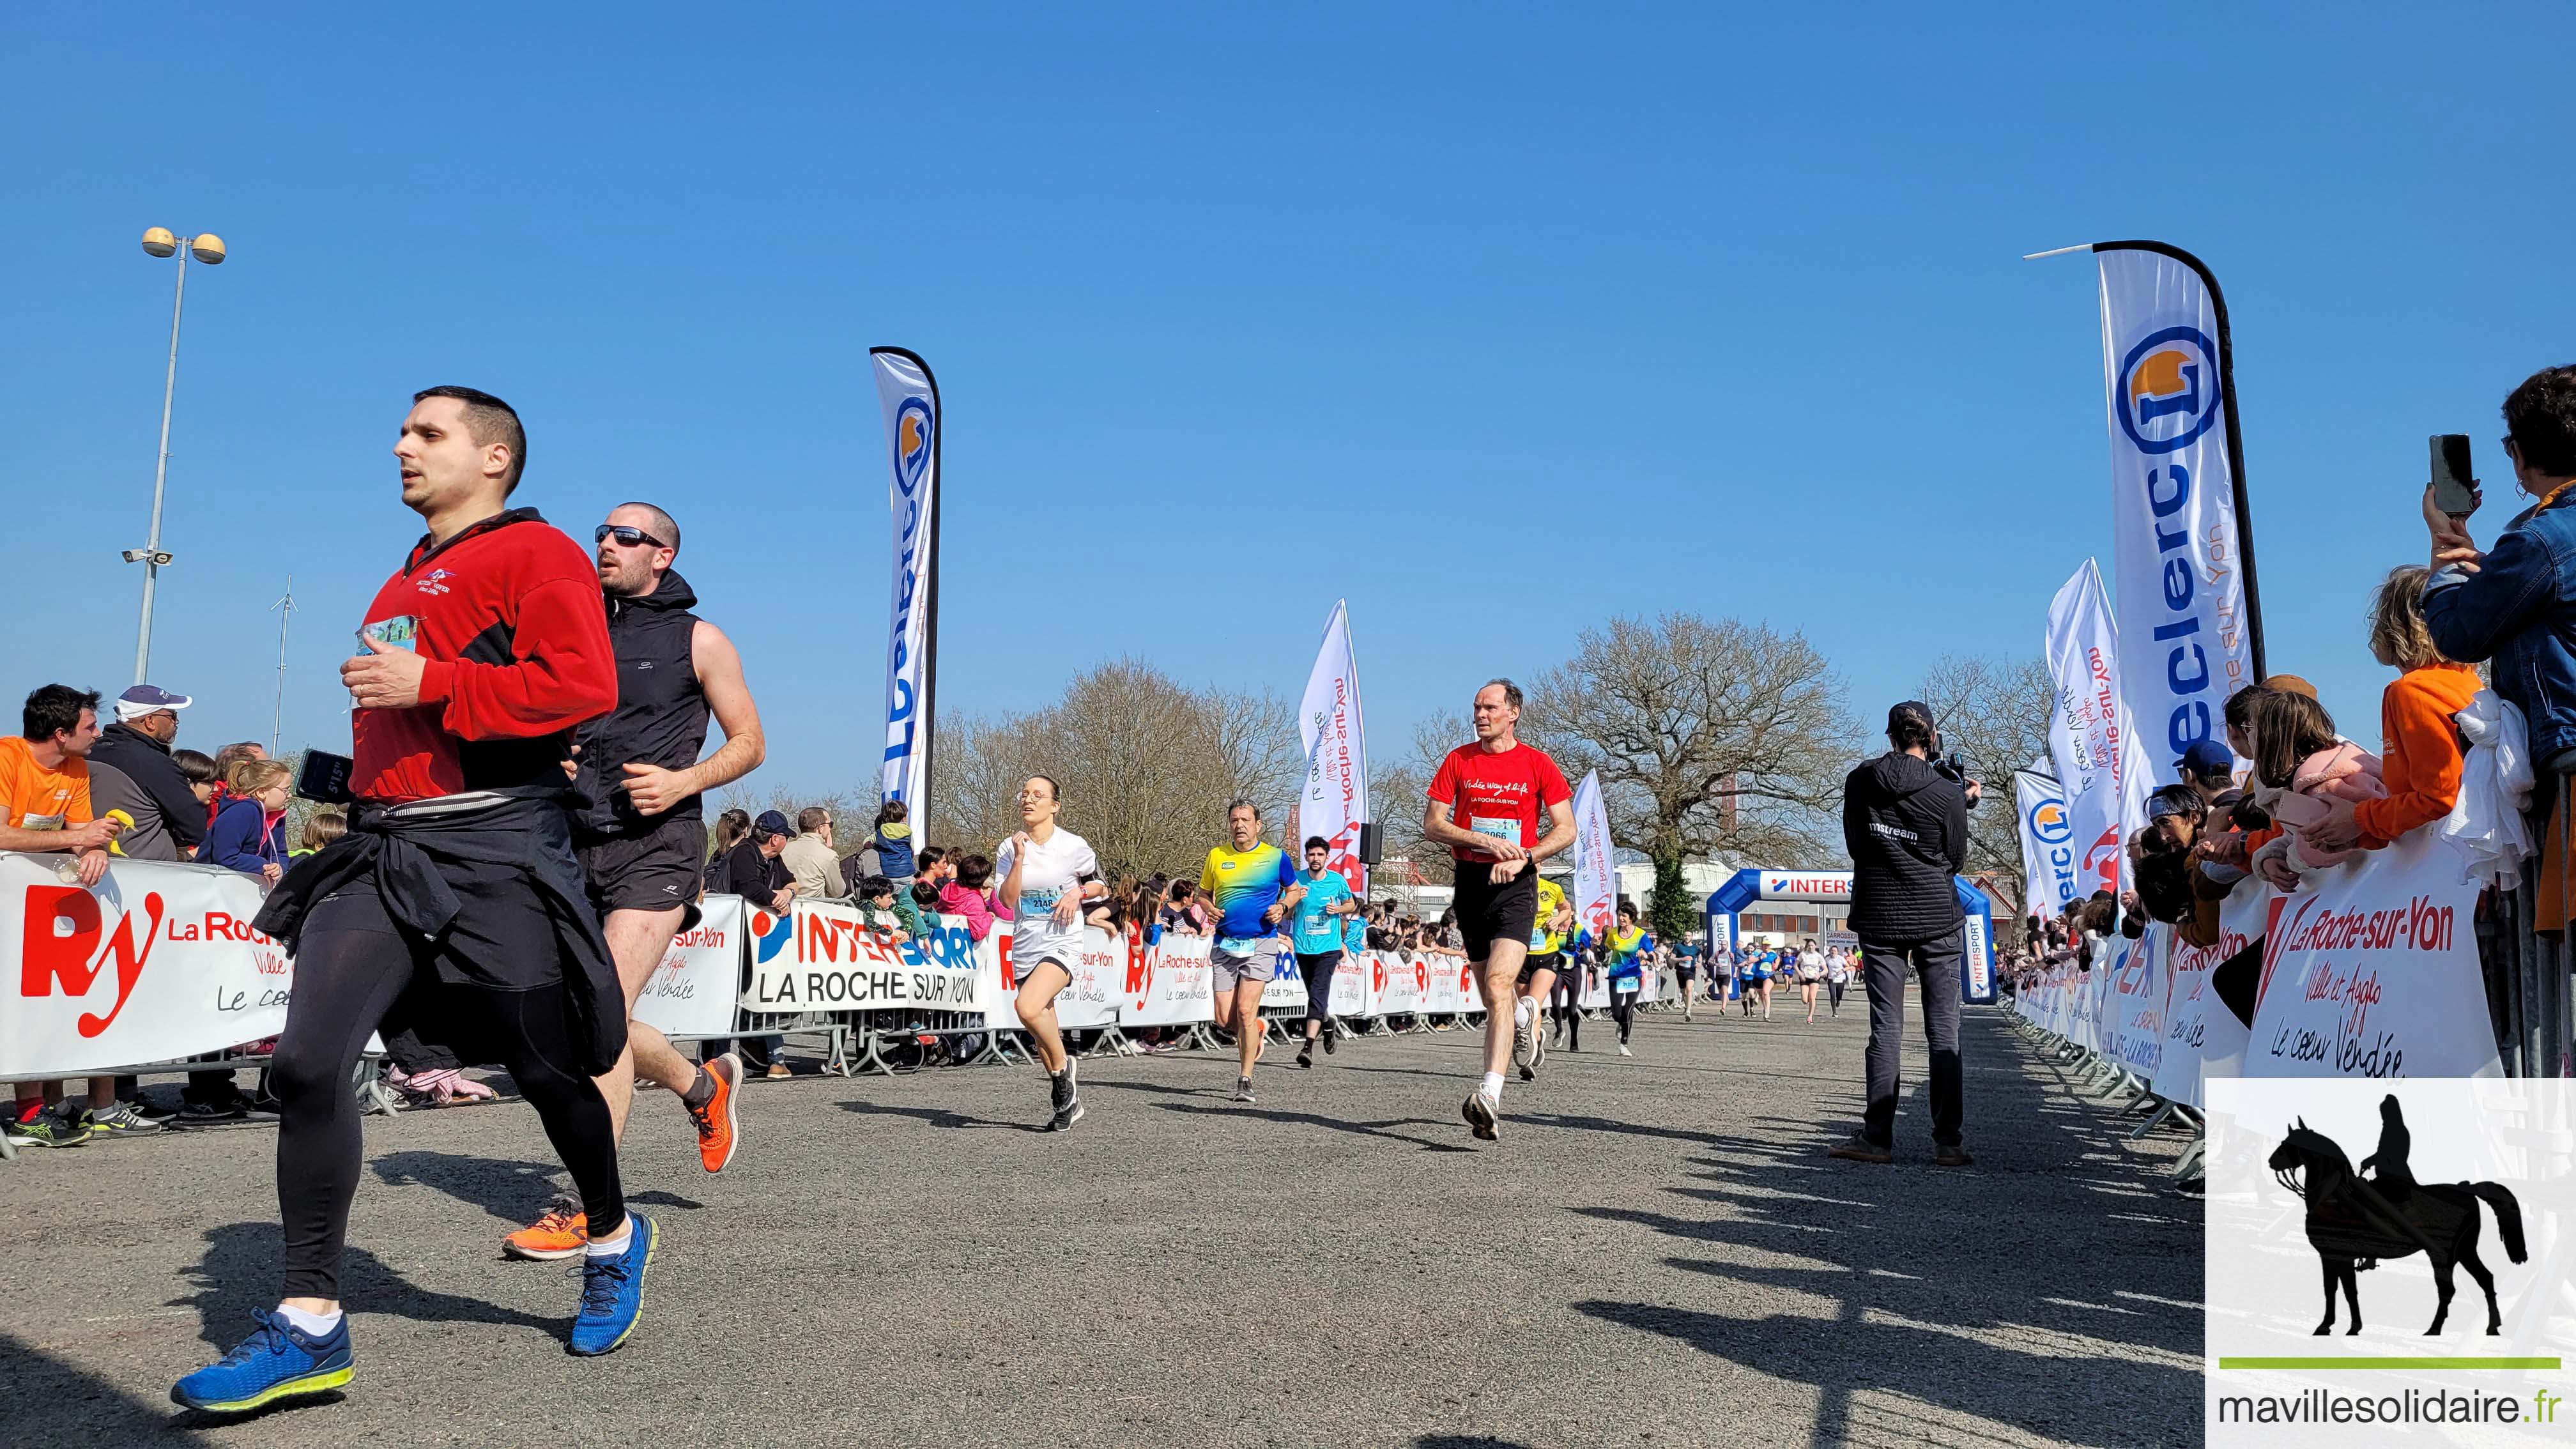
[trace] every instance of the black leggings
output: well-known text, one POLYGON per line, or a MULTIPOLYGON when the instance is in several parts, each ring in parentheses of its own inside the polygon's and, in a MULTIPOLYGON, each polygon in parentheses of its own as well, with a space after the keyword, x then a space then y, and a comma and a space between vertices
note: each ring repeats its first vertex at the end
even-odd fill
POLYGON ((1579 1042, 1579 1001, 1583 976, 1582 967, 1566 966, 1559 971, 1551 987, 1550 998, 1556 1023, 1566 1034, 1569 1043, 1579 1042))
MULTIPOLYGON (((284 1296, 337 1299, 348 1218, 362 1163, 361 1113, 352 1086, 354 1068, 370 1035, 417 976, 429 986, 430 953, 397 934, 373 894, 332 897, 316 906, 302 934, 288 1019, 273 1056, 270 1081, 281 1107, 276 1172, 283 1240, 284 1296)), ((508 991, 439 983, 431 989, 448 1015, 472 1032, 473 1059, 500 1062, 533 1108, 579 1190, 593 1235, 616 1233, 625 1216, 609 1111, 591 1078, 580 1074, 560 986, 508 991)))
POLYGON ((1638 989, 1634 987, 1623 991, 1614 985, 1611 992, 1612 1010, 1617 1027, 1619 1042, 1624 1045, 1629 1040, 1633 1022, 1633 1015, 1638 996, 1638 989))

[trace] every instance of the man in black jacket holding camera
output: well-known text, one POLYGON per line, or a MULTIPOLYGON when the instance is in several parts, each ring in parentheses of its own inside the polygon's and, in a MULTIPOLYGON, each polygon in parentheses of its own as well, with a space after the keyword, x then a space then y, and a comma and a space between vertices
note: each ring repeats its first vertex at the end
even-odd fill
POLYGON ((1849 923, 1860 939, 1871 1030, 1865 1054, 1866 1104, 1863 1128, 1829 1153, 1834 1157, 1881 1164, 1891 1162, 1906 978, 1909 968, 1920 979, 1931 1066, 1929 1086, 1936 1165, 1967 1166, 1972 1160, 1961 1145, 1963 1093, 1959 1039, 1964 912, 1953 879, 1966 863, 1968 811, 1981 788, 1953 763, 1935 767, 1938 736, 1929 706, 1909 700, 1892 707, 1886 728, 1892 751, 1855 768, 1846 778, 1843 823, 1846 847, 1856 870, 1849 923))

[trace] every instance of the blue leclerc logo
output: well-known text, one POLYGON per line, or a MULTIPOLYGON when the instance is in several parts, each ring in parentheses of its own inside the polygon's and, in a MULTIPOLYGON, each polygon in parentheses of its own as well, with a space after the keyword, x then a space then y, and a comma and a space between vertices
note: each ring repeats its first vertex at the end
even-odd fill
POLYGON ((2044 845, 2062 844, 2071 837, 2072 826, 2063 803, 2055 801, 2044 801, 2034 806, 2029 817, 2029 825, 2034 838, 2044 845))
POLYGON ((907 397, 898 406, 895 429, 897 485, 905 496, 911 496, 927 471, 932 457, 935 423, 928 401, 919 397, 907 397))
POLYGON ((2131 349, 2118 374, 2111 405, 2126 435, 2141 452, 2153 455, 2172 453, 2194 442, 2216 422, 2220 412, 2219 377, 2214 344, 2195 327, 2177 325, 2153 332, 2131 349))

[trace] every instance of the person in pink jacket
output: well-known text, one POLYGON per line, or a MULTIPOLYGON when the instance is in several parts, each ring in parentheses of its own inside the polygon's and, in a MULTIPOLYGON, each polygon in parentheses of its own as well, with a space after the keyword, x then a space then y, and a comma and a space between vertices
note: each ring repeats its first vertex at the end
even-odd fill
POLYGON ((2334 817, 2338 803, 2347 807, 2386 796, 2379 757, 2337 736, 2331 718, 2318 701, 2298 694, 2278 693, 2262 701, 2255 721, 2255 773, 2260 786, 2273 797, 2264 803, 2285 834, 2254 853, 2254 868, 2280 890, 2296 891, 2302 875, 2342 863, 2361 853, 2354 847, 2330 848, 2308 838, 2309 831, 2334 817))
POLYGON ((967 854, 955 862, 956 878, 943 886, 940 893, 940 911, 966 918, 972 939, 980 944, 991 932, 996 922, 987 888, 993 867, 991 859, 980 854, 967 854))

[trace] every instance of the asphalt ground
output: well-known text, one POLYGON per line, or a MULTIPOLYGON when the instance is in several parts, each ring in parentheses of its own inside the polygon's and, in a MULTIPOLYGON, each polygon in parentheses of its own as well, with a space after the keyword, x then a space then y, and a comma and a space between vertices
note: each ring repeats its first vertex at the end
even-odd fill
POLYGON ((1641 1016, 1633 1059, 1617 1058, 1606 1021, 1507 1094, 1501 1141, 1474 1144, 1457 1110, 1477 1068, 1467 1032, 1356 1040, 1303 1073, 1274 1045, 1249 1106, 1230 1104, 1231 1054, 1089 1061, 1082 1076, 1088 1118, 1069 1135, 1043 1134, 1044 1084, 1030 1069, 945 1069, 895 1079, 806 1077, 746 1089, 744 1147, 724 1175, 704 1175, 676 1104, 648 1096, 627 1143, 629 1196, 666 1231, 636 1338, 604 1360, 562 1352, 578 1289, 561 1266, 503 1262, 498 1237, 542 1210, 559 1175, 531 1111, 510 1103, 370 1118, 347 1271, 359 1376, 345 1394, 239 1421, 211 1421, 171 1406, 166 1387, 237 1339, 277 1291, 271 1131, 218 1127, 44 1153, 0 1165, 0 1445, 1327 1445, 2166 1446, 2199 1442, 2199 1204, 2164 1185, 2180 1138, 2122 1141, 2128 1123, 2073 1095, 1994 1008, 1967 1013, 1969 1169, 1931 1167, 1917 1032, 1894 1166, 1851 1165, 1822 1156, 1856 1121, 1862 1012, 1811 1028, 1775 1008, 1775 1018, 1641 1016))

